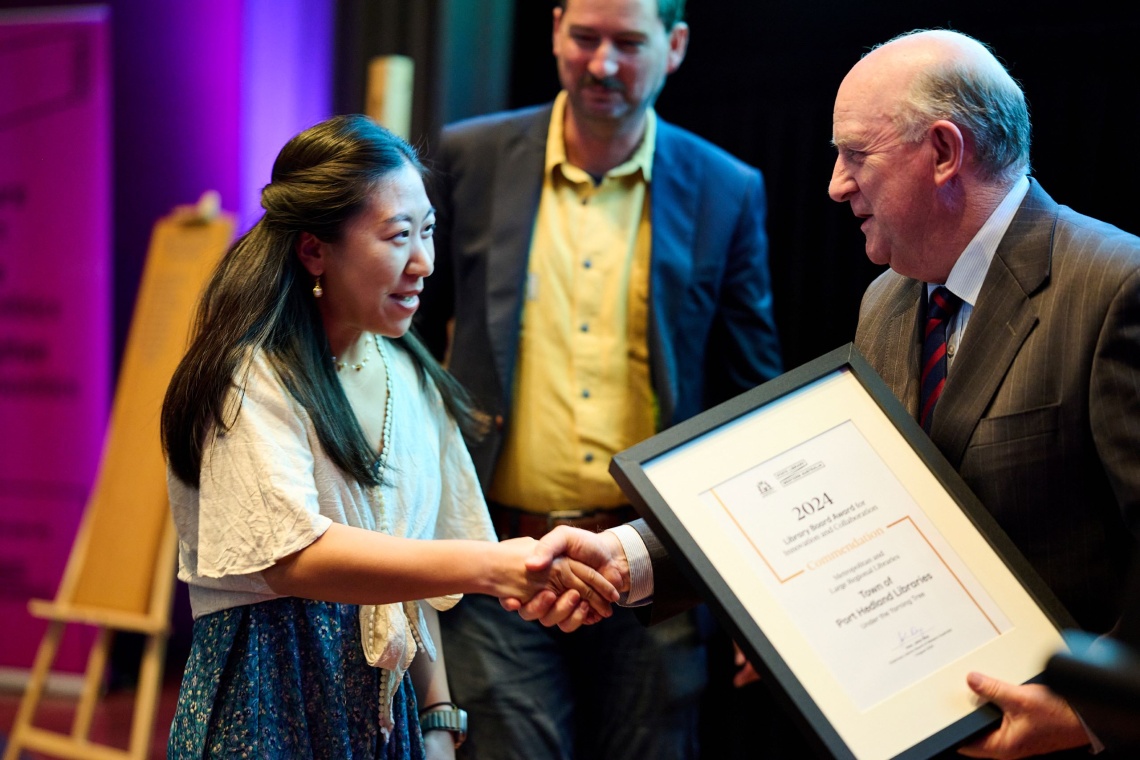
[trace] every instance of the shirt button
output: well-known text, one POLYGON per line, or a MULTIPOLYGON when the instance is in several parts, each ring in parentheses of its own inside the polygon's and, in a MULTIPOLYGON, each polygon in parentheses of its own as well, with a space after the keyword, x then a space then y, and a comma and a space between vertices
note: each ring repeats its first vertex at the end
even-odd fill
POLYGON ((586 269, 590 269, 592 266, 592 262, 590 259, 586 259, 583 263, 583 267, 586 269))
POLYGON ((589 389, 583 389, 580 395, 584 398, 588 398, 590 397, 590 393, 589 389))
POLYGON ((594 455, 591 453, 586 453, 584 457, 584 461, 587 463, 591 463, 594 459, 594 455))
POLYGON ((588 323, 582 323, 580 326, 580 331, 583 332, 588 332, 589 328, 589 327, 588 323))

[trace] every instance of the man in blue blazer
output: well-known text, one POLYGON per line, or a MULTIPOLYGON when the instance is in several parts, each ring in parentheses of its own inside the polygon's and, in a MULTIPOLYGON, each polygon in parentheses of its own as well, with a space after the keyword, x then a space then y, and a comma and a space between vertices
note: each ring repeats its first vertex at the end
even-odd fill
MULTIPOLYGON (((541 536, 558 523, 601 530, 629 519, 632 511, 606 472, 611 454, 777 375, 781 369, 768 272, 764 185, 760 173, 705 141, 656 117, 651 104, 684 57, 688 36, 679 0, 570 0, 554 11, 554 50, 564 91, 553 104, 475 119, 445 128, 435 172, 438 215, 436 274, 430 278, 417 319, 419 333, 490 416, 490 433, 471 449, 500 536, 541 536)), ((468 755, 487 758, 695 758, 697 705, 705 681, 704 640, 690 614, 646 630, 627 609, 575 636, 525 623, 490 600, 467 599, 442 618, 453 696, 470 714, 468 755)))
MULTIPOLYGON (((691 133, 659 119, 652 182, 649 353, 663 429, 781 373, 781 360, 773 317, 764 220, 766 205, 762 174, 691 133)), ((433 168, 439 191, 432 195, 438 205, 435 274, 427 282, 416 325, 422 338, 440 357, 450 345, 450 369, 472 392, 484 410, 496 415, 492 432, 472 452, 484 485, 489 481, 510 413, 510 391, 516 362, 531 237, 542 185, 545 145, 552 104, 463 121, 445 128, 440 159, 433 168), (447 340, 448 320, 454 319, 454 338, 447 340)))

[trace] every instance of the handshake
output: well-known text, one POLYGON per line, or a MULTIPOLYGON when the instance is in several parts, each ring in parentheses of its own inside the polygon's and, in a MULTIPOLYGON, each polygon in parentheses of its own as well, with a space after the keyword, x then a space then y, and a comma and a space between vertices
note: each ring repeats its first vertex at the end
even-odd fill
POLYGON ((517 611, 524 620, 537 620, 547 627, 556 626, 567 633, 612 615, 612 606, 630 586, 629 566, 625 552, 616 535, 611 532, 596 533, 560 525, 538 540, 523 538, 501 542, 498 547, 511 555, 515 569, 521 557, 523 566, 522 577, 516 576, 513 582, 500 585, 496 593, 504 610, 517 611))

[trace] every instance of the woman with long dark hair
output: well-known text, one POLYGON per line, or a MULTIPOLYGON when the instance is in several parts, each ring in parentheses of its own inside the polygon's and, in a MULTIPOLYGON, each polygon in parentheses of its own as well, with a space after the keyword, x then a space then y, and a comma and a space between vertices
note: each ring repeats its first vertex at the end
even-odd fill
MULTIPOLYGON (((261 198, 265 216, 227 251, 202 296, 193 342, 170 383, 162 410, 162 435, 168 461, 170 500, 179 536, 179 577, 188 583, 195 620, 192 646, 169 743, 169 757, 452 757, 454 738, 445 731, 421 733, 418 707, 459 715, 449 698, 436 616, 468 592, 526 599, 545 589, 583 597, 574 615, 584 618, 607 614, 614 587, 588 568, 562 559, 545 572, 526 571, 533 540, 497 543, 460 429, 473 434, 479 424, 463 391, 408 331, 424 278, 432 273, 434 217, 415 152, 407 143, 360 115, 325 121, 293 138, 279 154, 261 198)), ((426 727, 455 728, 451 714, 427 720, 426 727)))

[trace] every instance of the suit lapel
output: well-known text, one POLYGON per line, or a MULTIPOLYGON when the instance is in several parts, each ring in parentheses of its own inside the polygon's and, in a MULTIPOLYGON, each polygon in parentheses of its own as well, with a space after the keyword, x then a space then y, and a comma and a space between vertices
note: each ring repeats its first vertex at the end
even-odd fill
POLYGON ((886 337, 881 364, 883 379, 896 393, 912 417, 917 417, 919 400, 919 385, 915 371, 920 361, 921 348, 919 322, 923 283, 913 280, 902 282, 900 295, 894 300, 895 308, 886 319, 886 327, 883 332, 886 337))
POLYGON ((504 138, 500 161, 493 184, 488 190, 493 194, 490 242, 486 278, 487 327, 496 368, 505 388, 511 387, 520 331, 520 320, 532 234, 541 194, 545 159, 545 145, 551 110, 548 106, 535 113, 504 138))
POLYGON ((669 319, 684 310, 674 308, 690 280, 698 217, 696 206, 700 193, 696 192, 700 179, 690 156, 679 150, 673 127, 659 118, 657 122, 657 137, 654 152, 650 199, 651 246, 648 338, 653 386, 658 399, 662 427, 671 425, 676 407, 677 391, 677 359, 671 337, 678 326, 669 324, 669 319))
POLYGON ((931 436, 954 467, 959 466, 969 441, 1024 342, 1038 321, 1037 310, 1031 298, 1048 280, 1051 262, 1052 236, 1057 214, 1057 205, 1034 182, 998 248, 979 294, 977 302, 935 413, 931 436))

